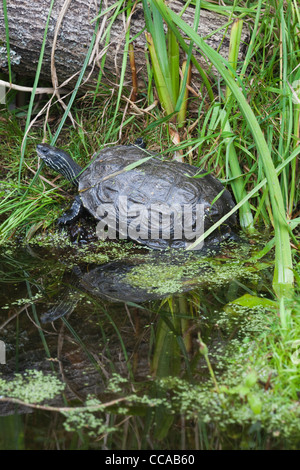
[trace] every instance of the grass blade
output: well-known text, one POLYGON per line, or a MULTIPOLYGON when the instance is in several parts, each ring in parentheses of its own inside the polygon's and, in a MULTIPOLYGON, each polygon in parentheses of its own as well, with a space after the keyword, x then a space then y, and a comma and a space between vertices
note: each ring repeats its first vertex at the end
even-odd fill
POLYGON ((54 0, 52 0, 50 5, 46 23, 42 44, 38 63, 33 87, 28 108, 27 116, 24 135, 25 136, 23 142, 21 153, 20 161, 19 165, 18 182, 19 186, 21 183, 21 175, 24 158, 26 145, 27 135, 27 130, 30 124, 31 117, 35 96, 35 91, 38 85, 43 60, 48 29, 52 11, 54 3, 54 0))
POLYGON ((7 4, 6 0, 3 0, 3 11, 5 26, 6 43, 7 55, 8 70, 9 78, 9 82, 12 83, 12 73, 11 69, 10 52, 10 47, 9 32, 9 28, 7 10, 7 4))

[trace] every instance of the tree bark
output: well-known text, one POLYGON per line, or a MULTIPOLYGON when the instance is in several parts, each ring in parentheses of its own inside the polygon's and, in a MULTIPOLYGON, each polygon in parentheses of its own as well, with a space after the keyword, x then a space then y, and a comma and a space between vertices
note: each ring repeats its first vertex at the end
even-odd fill
MULTIPOLYGON (((58 86, 69 79, 67 87, 73 86, 81 69, 85 59, 95 27, 95 22, 90 23, 99 14, 100 0, 55 0, 51 16, 40 78, 47 82, 54 83, 56 70, 58 86), (57 34, 57 43, 54 42, 56 26, 65 4, 67 7, 57 34), (51 48, 55 49, 54 59, 51 66, 51 48)), ((35 75, 51 0, 7 0, 7 6, 12 70, 18 75, 31 77, 35 75)), ((82 90, 96 82, 100 70, 102 57, 106 53, 104 73, 104 80, 112 86, 117 86, 120 70, 124 53, 125 36, 127 25, 126 12, 121 12, 112 23, 108 44, 105 43, 105 34, 115 11, 115 6, 101 17, 95 46, 87 72, 82 90)), ((198 33, 204 38, 208 36, 206 42, 221 53, 224 57, 228 57, 230 27, 226 32, 227 17, 202 9, 198 33), (221 28, 217 33, 212 32, 221 28)), ((134 8, 130 21, 130 34, 132 38, 139 35, 133 40, 136 68, 140 85, 147 76, 146 70, 145 49, 146 42, 144 33, 138 35, 145 25, 142 4, 138 3, 134 8)), ((0 70, 7 72, 7 59, 4 14, 1 1, 0 6, 0 70)), ((182 17, 188 24, 193 25, 194 15, 194 8, 191 6, 186 9, 182 17)), ((171 0, 168 4, 176 13, 180 12, 185 2, 177 0, 171 0)), ((115 4, 115 0, 102 0, 102 11, 115 4)), ((127 60, 126 84, 131 85, 131 74, 129 60, 127 60)), ((247 29, 243 29, 242 44, 246 45, 248 36, 247 29)), ((199 59, 204 68, 208 66, 203 58, 199 59)), ((192 79, 199 85, 199 80, 196 73, 192 79)), ((241 50, 240 59, 244 56, 241 50)))

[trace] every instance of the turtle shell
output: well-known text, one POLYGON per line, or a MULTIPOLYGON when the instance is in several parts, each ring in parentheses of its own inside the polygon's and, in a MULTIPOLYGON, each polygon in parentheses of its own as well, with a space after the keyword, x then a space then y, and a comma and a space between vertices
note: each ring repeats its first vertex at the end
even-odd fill
MULTIPOLYGON (((156 155, 135 146, 115 146, 101 151, 94 156, 92 162, 79 178, 79 194, 84 206, 97 220, 102 221, 102 227, 106 224, 110 229, 110 233, 124 239, 130 238, 152 248, 185 247, 194 241, 199 234, 199 228, 202 223, 201 233, 206 230, 234 207, 234 203, 230 194, 214 176, 199 171, 199 169, 188 164, 175 161, 164 161, 161 156, 156 155), (125 167, 148 157, 149 158, 131 169, 125 167)), ((236 225, 236 218, 233 214, 221 229, 222 234, 230 232, 230 227, 236 225)))

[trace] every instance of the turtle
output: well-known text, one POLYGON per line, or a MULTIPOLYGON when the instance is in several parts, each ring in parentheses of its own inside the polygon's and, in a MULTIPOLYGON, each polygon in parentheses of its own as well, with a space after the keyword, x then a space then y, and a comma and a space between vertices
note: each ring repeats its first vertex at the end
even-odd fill
MULTIPOLYGON (((77 164, 65 150, 43 143, 37 145, 37 153, 47 166, 61 174, 78 188, 78 192, 70 209, 57 220, 60 225, 69 225, 81 216, 84 208, 98 221, 97 236, 102 239, 129 239, 152 249, 187 248, 205 231, 234 208, 235 204, 230 193, 217 178, 210 173, 187 163, 176 160, 166 160, 160 155, 149 151, 138 145, 118 145, 104 148, 94 154, 88 166, 84 169, 77 164)), ((238 222, 234 211, 221 226, 213 234, 214 240, 228 238, 233 234, 238 222)))

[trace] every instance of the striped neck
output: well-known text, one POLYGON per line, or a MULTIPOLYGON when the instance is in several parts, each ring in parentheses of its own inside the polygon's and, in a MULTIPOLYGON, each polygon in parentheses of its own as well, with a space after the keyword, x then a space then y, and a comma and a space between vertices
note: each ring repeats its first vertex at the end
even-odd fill
POLYGON ((74 185, 78 186, 78 176, 82 169, 70 156, 68 153, 61 149, 45 144, 38 144, 37 147, 37 152, 39 157, 45 162, 48 167, 61 174, 69 181, 73 183, 74 185))

